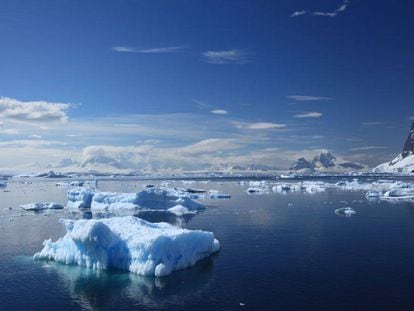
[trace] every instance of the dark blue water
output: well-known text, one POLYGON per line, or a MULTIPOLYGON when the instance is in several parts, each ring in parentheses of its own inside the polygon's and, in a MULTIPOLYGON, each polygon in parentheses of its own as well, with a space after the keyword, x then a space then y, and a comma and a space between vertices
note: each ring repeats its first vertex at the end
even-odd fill
MULTIPOLYGON (((10 183, 9 192, 0 192, 0 310, 149 310, 155 309, 240 310, 414 310, 414 205, 407 203, 397 204, 366 202, 363 192, 348 192, 332 189, 318 194, 290 193, 286 194, 248 195, 243 191, 248 187, 234 182, 199 184, 190 185, 198 188, 217 189, 232 194, 231 200, 207 200, 208 210, 193 217, 180 218, 162 213, 146 213, 139 216, 151 221, 165 221, 188 228, 213 231, 223 247, 218 254, 201 262, 191 269, 176 272, 166 278, 146 278, 122 271, 96 271, 70 266, 32 261, 31 256, 42 248, 42 243, 46 238, 58 239, 65 231, 58 219, 64 217, 79 218, 92 216, 88 213, 69 213, 65 211, 37 214, 19 211, 18 205, 38 201, 56 201, 65 204, 65 188, 56 187, 53 183, 37 183, 30 184, 10 183), (334 209, 351 205, 358 213, 349 218, 336 215, 334 209)), ((122 191, 128 192, 140 189, 140 183, 131 181, 107 181, 99 184, 101 190, 122 191)))

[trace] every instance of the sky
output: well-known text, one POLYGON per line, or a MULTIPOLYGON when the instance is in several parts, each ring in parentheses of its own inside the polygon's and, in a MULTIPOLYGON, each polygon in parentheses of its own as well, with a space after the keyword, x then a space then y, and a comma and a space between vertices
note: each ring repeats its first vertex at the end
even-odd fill
POLYGON ((0 8, 0 169, 32 169, 49 166, 67 158, 80 163, 99 157, 112 158, 126 167, 141 169, 181 169, 192 170, 218 168, 228 165, 263 165, 280 169, 286 168, 300 156, 311 158, 321 150, 329 150, 339 157, 373 166, 392 159, 402 148, 410 127, 410 118, 414 118, 414 42, 412 38, 414 2, 407 0, 390 1, 380 0, 268 0, 198 0, 30 1, 1 0, 0 8))

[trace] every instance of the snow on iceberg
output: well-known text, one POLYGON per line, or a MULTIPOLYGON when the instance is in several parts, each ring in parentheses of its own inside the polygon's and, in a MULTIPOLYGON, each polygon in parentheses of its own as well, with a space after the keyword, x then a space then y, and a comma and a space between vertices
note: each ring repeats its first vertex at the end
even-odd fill
POLYGON ((77 188, 71 189, 67 191, 67 198, 68 200, 67 207, 72 208, 90 208, 91 206, 92 199, 95 193, 92 189, 79 187, 77 188))
POLYGON ((215 238, 213 233, 199 230, 190 230, 178 228, 166 223, 151 223, 132 216, 105 219, 99 219, 63 220, 67 231, 66 235, 53 243, 51 239, 44 241, 42 250, 34 255, 34 260, 52 260, 60 263, 77 265, 98 270, 105 269, 115 269, 126 270, 144 276, 164 276, 170 274, 174 271, 193 266, 200 260, 220 250, 220 243, 215 238))
POLYGON ((38 211, 52 209, 62 209, 65 207, 62 205, 57 203, 51 202, 48 202, 44 203, 33 203, 21 205, 19 206, 25 210, 30 211, 38 211))

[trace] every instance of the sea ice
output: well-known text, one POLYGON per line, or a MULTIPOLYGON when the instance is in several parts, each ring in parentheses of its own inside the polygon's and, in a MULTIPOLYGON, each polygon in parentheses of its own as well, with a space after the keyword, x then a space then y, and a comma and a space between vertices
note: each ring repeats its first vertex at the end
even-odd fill
POLYGON ((115 269, 128 270, 139 275, 150 276, 165 276, 176 270, 183 269, 194 265, 200 260, 220 250, 220 243, 215 238, 213 233, 199 230, 190 230, 178 228, 166 223, 151 223, 132 216, 100 219, 63 220, 67 231, 66 235, 53 243, 51 239, 44 241, 42 250, 34 255, 34 260, 52 260, 66 264, 72 264, 95 269, 115 269))

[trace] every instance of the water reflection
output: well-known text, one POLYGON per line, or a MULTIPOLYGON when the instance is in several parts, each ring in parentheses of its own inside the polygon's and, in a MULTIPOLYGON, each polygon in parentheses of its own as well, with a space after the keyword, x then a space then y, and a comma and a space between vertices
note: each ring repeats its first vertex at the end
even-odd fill
POLYGON ((201 261, 194 267, 180 271, 175 272, 170 276, 161 278, 149 277, 144 277, 131 273, 116 271, 99 271, 83 268, 76 266, 69 266, 56 263, 52 263, 42 266, 49 274, 56 274, 63 284, 64 288, 69 292, 70 296, 80 304, 83 309, 89 309, 93 310, 108 309, 108 306, 123 304, 130 305, 130 303, 144 305, 154 307, 166 307, 167 304, 184 305, 186 300, 200 296, 204 290, 208 288, 212 280, 214 256, 201 261))

